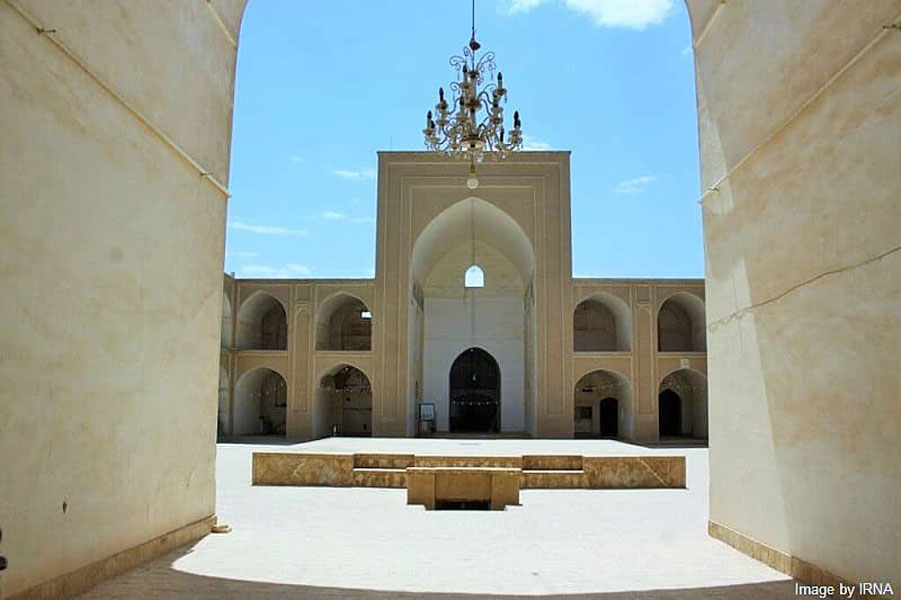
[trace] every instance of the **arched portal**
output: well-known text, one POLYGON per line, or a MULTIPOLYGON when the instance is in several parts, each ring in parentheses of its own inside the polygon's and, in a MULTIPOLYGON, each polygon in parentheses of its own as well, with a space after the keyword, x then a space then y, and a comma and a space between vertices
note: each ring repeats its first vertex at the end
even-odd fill
POLYGON ((685 292, 679 292, 670 297, 662 304, 658 313, 658 350, 664 352, 706 352, 706 336, 705 309, 703 300, 693 294, 685 292))
POLYGON ((234 412, 234 435, 285 435, 286 429, 287 387, 285 379, 275 371, 264 367, 260 367, 243 374, 238 381, 235 387, 234 412))
POLYGON ((287 319, 285 310, 281 303, 274 297, 264 292, 256 292, 241 305, 238 315, 237 348, 242 349, 277 350, 287 350, 287 319))
POLYGON ((600 369, 588 373, 579 379, 574 390, 574 435, 581 438, 592 437, 606 437, 630 439, 633 435, 633 394, 631 384, 627 378, 612 371, 600 369))
MULTIPOLYGON (((536 381, 534 353, 537 325, 533 286, 535 259, 531 240, 516 219, 491 201, 470 197, 455 202, 432 217, 417 236, 410 259, 409 358, 413 375, 410 386, 412 396, 418 382, 422 381, 422 401, 436 404, 437 426, 441 431, 501 427, 503 431, 518 432, 528 430, 533 420, 530 414, 534 392, 530 382, 536 381), (504 414, 497 424, 474 424, 480 420, 463 410, 477 406, 473 398, 455 403, 448 384, 449 368, 468 348, 482 348, 504 373, 503 396, 497 395, 497 412, 504 414)), ((481 399, 487 415, 494 398, 481 399)))
POLYGON ((313 425, 314 437, 319 438, 333 435, 362 437, 372 435, 372 391, 370 381, 366 374, 354 366, 345 364, 335 367, 320 377, 315 394, 313 416, 313 425))
POLYGON ((501 415, 500 406, 501 393, 500 386, 500 370, 496 361, 489 353, 479 348, 469 348, 458 356, 451 367, 449 376, 450 420, 450 432, 499 432, 501 415))
POLYGON ((708 429, 707 416, 707 381, 704 375, 691 369, 679 369, 665 376, 659 385, 658 420, 660 437, 683 436, 706 438, 708 429))
POLYGON ((631 315, 628 305, 621 299, 607 292, 599 292, 584 300, 577 306, 573 314, 574 352, 627 351, 631 350, 631 315))
POLYGON ((329 298, 322 303, 317 311, 316 326, 316 349, 322 351, 371 351, 372 327, 372 315, 368 307, 359 299, 349 294, 339 293, 329 298))

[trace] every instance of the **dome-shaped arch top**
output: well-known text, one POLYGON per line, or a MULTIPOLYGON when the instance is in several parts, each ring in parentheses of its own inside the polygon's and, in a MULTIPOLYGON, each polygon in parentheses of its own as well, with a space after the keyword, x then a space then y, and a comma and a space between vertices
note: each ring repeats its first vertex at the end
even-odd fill
POLYGON ((688 292, 678 292, 669 297, 661 306, 657 314, 658 336, 658 350, 664 352, 706 352, 706 326, 704 301, 697 296, 688 292))
POLYGON ((524 283, 531 281, 535 266, 533 246, 527 235, 514 219, 495 205, 476 197, 470 197, 454 204, 437 215, 420 233, 414 245, 411 260, 411 268, 414 279, 424 282, 432 268, 443 256, 453 249, 473 239, 489 244, 507 257, 515 266, 524 283))
POLYGON ((578 304, 573 313, 574 351, 578 352, 621 351, 631 351, 631 312, 627 303, 620 298, 608 292, 601 291, 591 295, 578 304))
POLYGON ((321 303, 317 311, 316 322, 316 350, 323 351, 371 351, 372 337, 372 313, 363 301, 357 297, 348 293, 341 292, 331 296, 321 303))
POLYGON ((284 306, 273 296, 265 292, 259 291, 253 294, 242 303, 238 313, 237 336, 236 344, 239 349, 287 350, 287 316, 284 306))

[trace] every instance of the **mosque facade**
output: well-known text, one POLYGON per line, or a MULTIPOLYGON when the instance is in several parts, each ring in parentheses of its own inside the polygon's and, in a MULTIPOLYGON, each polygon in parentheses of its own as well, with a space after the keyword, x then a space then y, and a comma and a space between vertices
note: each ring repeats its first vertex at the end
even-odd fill
POLYGON ((372 279, 241 279, 224 276, 218 430, 220 437, 272 434, 300 440, 332 436, 398 436, 472 434, 549 438, 604 437, 648 441, 669 437, 707 438, 706 348, 703 279, 601 279, 572 277, 569 152, 524 152, 503 161, 479 164, 479 186, 467 188, 468 165, 430 152, 380 152, 379 159, 376 271, 372 279))

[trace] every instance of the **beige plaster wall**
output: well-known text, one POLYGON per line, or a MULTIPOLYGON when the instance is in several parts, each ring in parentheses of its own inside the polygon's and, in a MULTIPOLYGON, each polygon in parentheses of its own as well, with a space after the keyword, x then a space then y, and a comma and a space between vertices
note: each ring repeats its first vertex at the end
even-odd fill
MULTIPOLYGON (((0 2, 0 272, 4 291, 0 303, 1 379, 0 404, 0 522, 9 569, 3 575, 4 593, 10 595, 213 514, 215 446, 223 251, 235 48, 206 3, 52 1, 0 2)), ((239 16, 243 2, 219 0, 213 4, 239 16)))
POLYGON ((847 579, 861 581, 882 580, 901 587, 901 525, 898 498, 901 464, 899 390, 901 386, 901 257, 901 32, 888 26, 901 18, 901 1, 719 2, 688 0, 694 32, 702 172, 703 204, 705 232, 710 406, 710 520, 847 579))

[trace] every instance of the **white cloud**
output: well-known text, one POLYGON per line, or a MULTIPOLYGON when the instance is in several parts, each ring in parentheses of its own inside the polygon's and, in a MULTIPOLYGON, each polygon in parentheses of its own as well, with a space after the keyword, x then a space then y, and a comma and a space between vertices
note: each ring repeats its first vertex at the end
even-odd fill
POLYGON ((691 45, 686 45, 681 51, 681 55, 684 56, 691 56, 693 49, 691 45))
POLYGON ((650 184, 658 180, 658 177, 646 175, 632 179, 621 181, 615 186, 614 191, 617 194, 639 194, 647 192, 650 184))
POLYGON ((523 145, 522 150, 537 151, 546 151, 551 149, 551 145, 543 141, 538 140, 528 134, 524 134, 523 139, 523 145))
POLYGON ((512 14, 524 12, 528 12, 542 3, 545 0, 512 0, 510 4, 509 11, 512 14))
POLYGON ((332 171, 332 174, 343 179, 354 180, 372 180, 375 176, 375 170, 370 168, 369 169, 355 170, 336 170, 332 171))
POLYGON ((289 158, 290 162, 298 163, 303 162, 303 157, 299 155, 295 155, 289 158))
POLYGON ((309 233, 305 230, 290 229, 278 226, 258 225, 251 224, 240 221, 229 221, 228 227, 235 230, 246 231, 252 233, 266 235, 291 235, 300 237, 304 237, 309 233))
POLYGON ((273 279, 280 278, 296 278, 309 276, 312 272, 306 265, 294 263, 289 263, 279 267, 268 265, 248 265, 238 268, 237 277, 260 278, 269 278, 273 279))
POLYGON ((346 215, 340 212, 330 210, 322 212, 318 217, 308 217, 313 220, 324 221, 342 221, 356 223, 370 223, 375 221, 374 217, 354 217, 346 215))
MULTIPOLYGON (((588 16, 597 26, 606 27, 642 30, 649 26, 662 23, 669 14, 673 6, 673 0, 557 0, 570 10, 588 16)), ((511 0, 508 12, 512 14, 527 12, 551 0, 511 0)))

